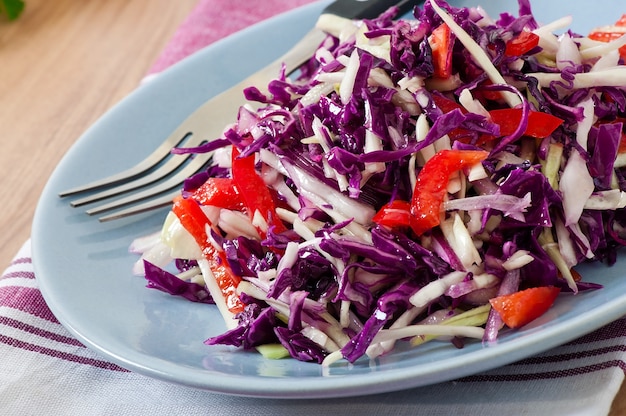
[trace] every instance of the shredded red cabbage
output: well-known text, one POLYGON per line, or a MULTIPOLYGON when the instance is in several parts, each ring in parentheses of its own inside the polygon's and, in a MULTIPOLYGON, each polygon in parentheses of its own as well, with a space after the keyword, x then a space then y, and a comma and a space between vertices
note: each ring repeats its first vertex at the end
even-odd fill
MULTIPOLYGON (((245 308, 229 331, 205 341, 208 345, 223 344, 249 349, 266 344, 281 344, 294 359, 329 364, 340 358, 353 362, 366 355, 372 357, 393 349, 394 330, 427 321, 431 313, 449 319, 489 303, 490 298, 537 286, 555 286, 572 293, 601 287, 577 278, 574 267, 584 261, 614 262, 619 248, 626 244, 626 214, 619 201, 626 188, 626 153, 620 148, 626 117, 626 87, 626 68, 618 52, 593 56, 594 42, 570 31, 566 40, 543 32, 532 15, 529 0, 519 0, 519 17, 505 12, 494 20, 478 8, 457 8, 432 0, 414 9, 414 19, 394 20, 395 8, 375 19, 347 23, 324 41, 315 56, 296 74, 280 74, 266 86, 251 86, 244 93, 259 109, 242 107, 237 121, 219 138, 194 149, 174 149, 175 153, 215 152, 212 165, 187 181, 181 197, 188 198, 209 177, 230 177, 230 147, 236 147, 242 156, 256 155, 256 171, 268 186, 287 231, 281 232, 244 210, 235 224, 219 204, 202 207, 208 218, 210 242, 225 254, 226 265, 242 280, 237 289, 245 308), (411 202, 419 191, 414 185, 425 163, 441 150, 487 152, 483 162, 443 179, 448 211, 440 207, 438 225, 419 235, 410 225, 379 221, 378 215, 393 201, 411 202), (439 60, 431 36, 444 21, 451 28, 449 76, 445 79, 434 76, 439 60), (537 34, 541 42, 518 56, 506 55, 506 43, 525 32, 537 34), (542 138, 527 132, 540 127, 532 123, 531 113, 541 113, 561 122, 542 138), (509 109, 513 104, 521 115, 508 130, 493 121, 489 111, 509 109), (259 230, 259 236, 232 233, 243 224, 259 230), (604 197, 605 190, 617 192, 617 202, 604 197), (559 49, 560 42, 573 42, 574 47, 559 49), (490 58, 485 64, 478 55, 490 58)), ((146 277, 153 287, 197 301, 207 301, 206 290, 146 262, 146 277)), ((458 324, 478 327, 478 339, 494 341, 504 324, 493 308, 477 323, 458 324)), ((420 215, 413 206, 410 211, 396 209, 394 221, 420 215)), ((452 332, 446 337, 461 346, 461 338, 452 332)))

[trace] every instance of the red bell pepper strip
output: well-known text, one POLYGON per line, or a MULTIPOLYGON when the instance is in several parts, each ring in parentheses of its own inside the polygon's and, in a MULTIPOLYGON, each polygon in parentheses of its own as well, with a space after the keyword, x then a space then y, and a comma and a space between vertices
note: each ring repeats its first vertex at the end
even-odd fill
POLYGON ((450 28, 446 23, 443 23, 433 30, 428 40, 430 44, 433 56, 434 76, 439 78, 446 79, 450 77, 452 73, 452 34, 450 28))
POLYGON ((242 312, 245 306, 239 297, 236 290, 242 279, 235 274, 229 266, 224 252, 216 249, 211 243, 208 238, 206 227, 211 225, 211 223, 195 200, 179 197, 174 200, 172 210, 180 221, 182 225, 194 238, 196 242, 200 247, 204 256, 208 262, 210 270, 213 274, 225 300, 228 310, 234 314, 242 312))
MULTIPOLYGON (((545 138, 554 132, 563 122, 563 120, 550 114, 537 111, 530 111, 528 118, 528 123, 524 135, 536 138, 545 138)), ((506 108, 504 109, 497 109, 489 111, 490 118, 492 122, 500 126, 500 136, 506 136, 514 133, 521 122, 522 118, 522 109, 516 108, 506 108)), ((435 94, 433 97, 434 104, 445 113, 457 109, 464 113, 468 112, 461 105, 452 100, 435 94)), ((452 139, 462 138, 469 135, 467 129, 457 128, 447 134, 452 139)), ((480 143, 495 139, 495 137, 488 135, 483 135, 480 143)))
POLYGON ((391 228, 402 228, 409 227, 413 218, 410 212, 411 206, 409 202, 401 200, 394 200, 384 206, 373 216, 372 221, 377 224, 391 228))
MULTIPOLYGON (((252 219, 256 211, 264 218, 268 226, 274 226, 274 232, 279 233, 287 230, 276 212, 276 206, 271 193, 264 181, 257 173, 255 167, 255 158, 254 154, 244 157, 239 157, 239 152, 233 145, 232 158, 232 174, 234 183, 243 200, 248 215, 252 219)), ((265 230, 258 230, 263 238, 266 234, 265 230)))
POLYGON ((534 48, 538 46, 539 42, 539 36, 531 32, 523 31, 517 36, 506 43, 505 56, 512 57, 520 56, 526 54, 534 48))
MULTIPOLYGON (((588 37, 593 40, 604 42, 609 42, 617 39, 626 34, 626 14, 623 14, 617 21, 613 26, 600 27, 593 30, 589 33, 588 37)), ((626 60, 626 45, 619 48, 619 52, 622 59, 626 60)))
MULTIPOLYGON (((550 114, 536 111, 529 112, 527 127, 523 135, 538 138, 545 138, 554 132, 563 122, 563 120, 550 114)), ((522 109, 516 108, 490 110, 489 112, 492 122, 500 126, 500 136, 512 135, 518 127, 522 118, 522 109)))
POLYGON ((551 286, 545 286, 541 287, 535 287, 490 299, 491 306, 500 316, 505 324, 511 328, 519 328, 529 323, 545 313, 553 304, 560 292, 559 288, 551 286))
POLYGON ((463 113, 467 113, 466 109, 454 100, 444 97, 438 94, 433 94, 432 96, 434 104, 444 113, 447 113, 453 110, 458 109, 463 113))
MULTIPOLYGON (((608 26, 599 28, 591 32, 588 36, 590 39, 602 42, 609 42, 617 39, 624 35, 626 32, 622 27, 614 26, 608 26)), ((624 47, 620 49, 620 53, 621 52, 624 47)))
POLYGON ((192 193, 192 198, 202 205, 211 205, 226 209, 243 211, 244 207, 243 199, 236 188, 232 179, 228 178, 215 178, 211 177, 203 184, 192 193))
POLYGON ((414 218, 410 224, 415 234, 420 235, 440 224, 440 211, 446 194, 446 190, 450 177, 453 173, 482 161, 487 157, 488 152, 476 150, 442 150, 429 159, 418 174, 411 203, 410 211, 414 218))
MULTIPOLYGON (((433 94, 433 101, 436 106, 445 114, 456 109, 460 110, 464 114, 468 113, 466 109, 455 101, 441 96, 437 94, 433 94)), ((465 139, 472 136, 471 131, 468 129, 460 127, 456 127, 447 133, 448 136, 452 141, 459 140, 463 141, 465 139)))

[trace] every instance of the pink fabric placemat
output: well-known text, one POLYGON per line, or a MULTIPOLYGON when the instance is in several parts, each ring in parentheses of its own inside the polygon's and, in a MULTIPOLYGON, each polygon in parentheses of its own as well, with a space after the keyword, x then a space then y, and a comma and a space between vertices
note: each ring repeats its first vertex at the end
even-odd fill
POLYGON ((265 1, 235 0, 201 0, 187 19, 183 22, 149 72, 150 74, 157 73, 206 46, 235 32, 243 29, 253 24, 276 15, 313 2, 312 0, 275 0, 265 1))

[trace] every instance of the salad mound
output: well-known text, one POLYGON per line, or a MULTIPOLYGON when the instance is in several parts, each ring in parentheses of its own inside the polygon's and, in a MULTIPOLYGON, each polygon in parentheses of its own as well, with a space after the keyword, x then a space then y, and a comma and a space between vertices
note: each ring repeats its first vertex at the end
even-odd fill
POLYGON ((626 68, 619 49, 626 45, 626 36, 585 37, 568 30, 569 17, 541 26, 532 15, 529 0, 519 0, 519 17, 506 13, 494 19, 479 8, 457 8, 432 0, 414 9, 414 18, 397 20, 395 7, 375 19, 358 21, 335 19, 317 23, 328 35, 311 59, 294 74, 281 73, 266 86, 250 86, 236 121, 225 129, 223 135, 196 148, 176 148, 175 153, 214 152, 210 165, 186 181, 159 233, 136 240, 130 249, 142 254, 134 272, 145 275, 149 286, 196 302, 215 303, 223 316, 228 331, 205 341, 208 346, 219 344, 257 350, 272 358, 287 357, 329 365, 342 358, 352 363, 364 356, 375 357, 393 350, 396 341, 417 345, 437 339, 460 347, 470 338, 489 344, 497 339, 499 331, 520 328, 543 314, 561 296, 601 288, 574 271, 578 263, 595 261, 613 264, 619 248, 626 243, 626 149, 622 144, 626 111, 626 68))

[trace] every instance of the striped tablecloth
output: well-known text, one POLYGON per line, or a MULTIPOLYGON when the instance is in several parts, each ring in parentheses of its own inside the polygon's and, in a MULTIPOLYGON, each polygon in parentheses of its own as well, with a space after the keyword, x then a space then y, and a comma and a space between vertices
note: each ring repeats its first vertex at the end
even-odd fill
MULTIPOLYGON (((244 398, 210 393, 164 382, 133 373, 107 361, 78 342, 52 315, 39 291, 32 265, 30 241, 26 241, 0 278, 0 415, 112 415, 135 414, 166 415, 311 415, 330 414, 353 415, 546 415, 606 415, 624 378, 626 350, 626 318, 620 319, 590 334, 547 352, 495 370, 436 385, 392 393, 331 400, 288 400, 244 398)), ((150 72, 153 75, 215 40, 271 15, 311 2, 311 0, 265 0, 262 5, 248 1, 200 0, 193 12, 180 28, 150 72)))

